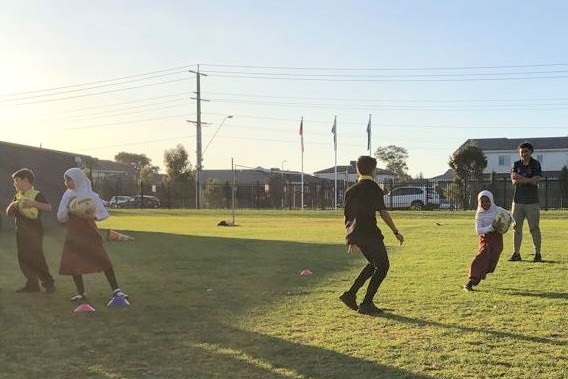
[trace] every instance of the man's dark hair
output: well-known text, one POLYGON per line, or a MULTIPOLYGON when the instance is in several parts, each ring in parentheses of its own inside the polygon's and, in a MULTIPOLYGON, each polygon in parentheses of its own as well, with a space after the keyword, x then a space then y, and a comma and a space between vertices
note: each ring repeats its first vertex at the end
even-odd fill
POLYGON ((374 158, 370 156, 360 156, 356 162, 356 166, 358 170, 361 175, 374 175, 375 173, 376 168, 377 164, 377 160, 374 158))
POLYGON ((533 152, 534 150, 533 145, 528 142, 522 142, 518 147, 518 149, 522 149, 526 148, 533 152))
POLYGON ((32 170, 25 168, 18 170, 12 174, 12 178, 27 179, 30 184, 32 184, 33 183, 35 178, 32 170))

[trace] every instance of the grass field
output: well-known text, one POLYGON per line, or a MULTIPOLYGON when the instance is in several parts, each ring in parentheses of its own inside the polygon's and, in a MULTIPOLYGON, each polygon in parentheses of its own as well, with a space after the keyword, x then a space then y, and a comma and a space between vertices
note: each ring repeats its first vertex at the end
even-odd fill
MULTIPOLYGON (((132 296, 132 306, 125 308, 106 308, 111 293, 102 274, 85 276, 87 294, 97 312, 86 314, 73 313, 74 305, 67 299, 75 292, 70 278, 56 275, 56 294, 17 294, 13 291, 24 283, 17 263, 14 233, 6 230, 0 233, 0 379, 82 378, 113 379, 180 378, 308 378, 312 379, 431 378, 568 378, 568 298, 567 213, 542 212, 543 263, 531 263, 531 238, 526 231, 523 247, 523 262, 506 262, 511 250, 512 233, 505 235, 505 250, 496 272, 483 281, 474 294, 460 289, 466 279, 466 271, 477 248, 472 212, 393 212, 393 216, 407 242, 400 248, 391 233, 385 233, 392 267, 375 300, 387 312, 381 317, 362 316, 348 309, 336 299, 350 284, 365 262, 360 255, 347 255, 343 240, 342 215, 336 212, 238 211, 236 227, 216 227, 218 221, 231 219, 230 213, 208 211, 122 210, 100 225, 136 237, 134 242, 106 242, 120 285, 132 296), (304 278, 297 274, 306 267, 315 273, 304 278)), ((52 273, 56 273, 63 240, 63 229, 53 227, 46 232, 45 250, 52 273)))

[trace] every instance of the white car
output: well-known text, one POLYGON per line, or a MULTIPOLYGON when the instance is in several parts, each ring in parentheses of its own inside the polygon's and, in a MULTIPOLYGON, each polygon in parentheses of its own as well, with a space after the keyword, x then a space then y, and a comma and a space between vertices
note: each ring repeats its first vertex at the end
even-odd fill
POLYGON ((123 195, 119 195, 121 196, 114 196, 110 199, 109 203, 110 207, 115 208, 120 208, 125 204, 134 200, 132 197, 123 195))
POLYGON ((440 204, 440 197, 434 188, 419 186, 404 186, 393 189, 390 193, 384 195, 384 202, 388 210, 389 209, 410 209, 417 210, 438 208, 440 204))

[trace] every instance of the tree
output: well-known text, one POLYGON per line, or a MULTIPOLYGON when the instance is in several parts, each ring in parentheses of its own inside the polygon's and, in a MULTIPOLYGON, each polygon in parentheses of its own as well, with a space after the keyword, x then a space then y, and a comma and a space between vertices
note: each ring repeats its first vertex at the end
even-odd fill
POLYGON ((457 177, 463 180, 467 180, 480 179, 484 170, 487 166, 487 160, 481 148, 476 143, 468 142, 456 150, 452 155, 448 164, 454 170, 457 177))
POLYGON ((119 163, 127 164, 133 166, 136 170, 139 175, 143 167, 149 166, 153 168, 153 170, 157 172, 160 168, 157 166, 151 166, 151 159, 144 154, 139 154, 124 152, 119 152, 115 157, 115 161, 119 163))
POLYGON ((462 201, 466 210, 468 205, 473 205, 473 194, 472 181, 480 181, 484 170, 487 166, 487 160, 481 148, 475 142, 467 142, 455 151, 450 158, 448 164, 454 171, 456 176, 463 185, 463 194, 462 201))
POLYGON ((179 144, 175 148, 166 150, 164 153, 164 162, 171 190, 171 194, 173 198, 178 200, 178 205, 185 206, 195 195, 195 184, 192 172, 192 167, 188 160, 188 155, 183 145, 179 144))
POLYGON ((399 178, 403 180, 410 179, 410 177, 407 172, 408 168, 406 161, 408 157, 408 152, 405 148, 392 145, 388 145, 390 146, 376 148, 375 156, 376 158, 386 163, 385 169, 395 172, 399 178))

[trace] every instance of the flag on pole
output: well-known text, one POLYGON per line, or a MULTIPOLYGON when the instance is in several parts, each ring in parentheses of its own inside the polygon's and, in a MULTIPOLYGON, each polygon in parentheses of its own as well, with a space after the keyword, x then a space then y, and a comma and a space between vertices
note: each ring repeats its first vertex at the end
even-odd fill
POLYGON ((369 116, 369 119, 367 127, 367 150, 369 150, 370 155, 371 153, 371 113, 369 116))
POLYGON ((334 137, 334 150, 337 151, 337 127, 336 123, 337 119, 337 116, 335 116, 333 125, 331 131, 334 137))
POLYGON ((304 146, 303 129, 303 117, 302 117, 299 130, 299 134, 301 138, 301 148, 302 154, 304 151, 304 146))

